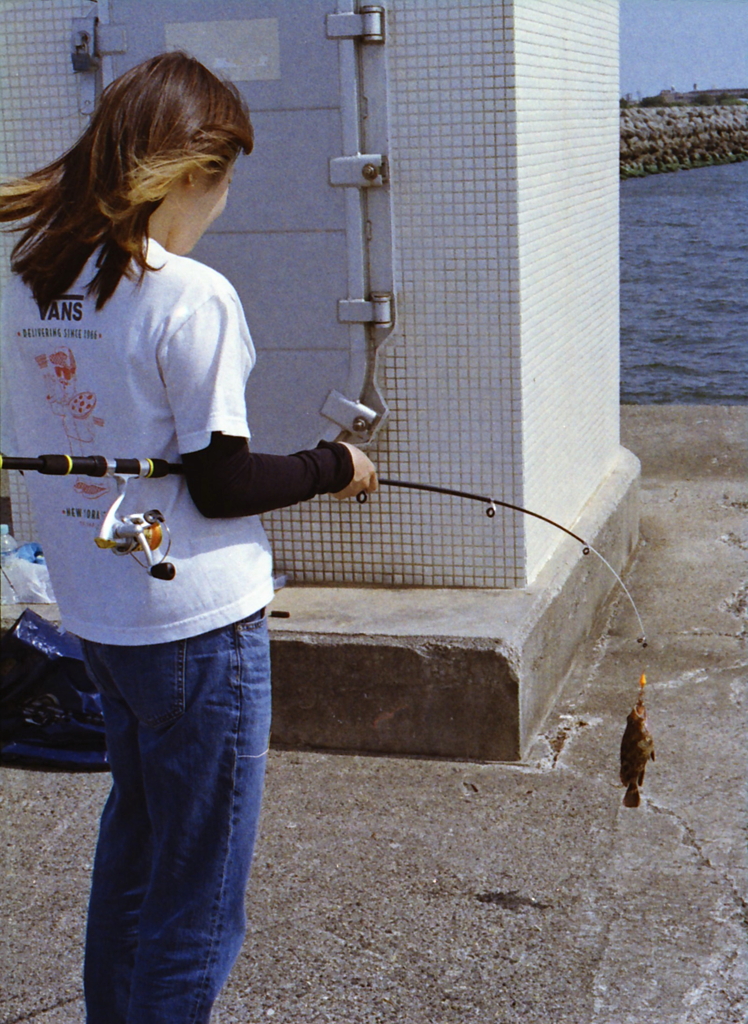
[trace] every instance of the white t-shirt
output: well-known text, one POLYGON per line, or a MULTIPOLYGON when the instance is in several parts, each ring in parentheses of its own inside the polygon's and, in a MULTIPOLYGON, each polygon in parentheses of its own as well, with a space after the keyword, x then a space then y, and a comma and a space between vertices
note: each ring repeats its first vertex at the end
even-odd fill
MULTIPOLYGON (((52 453, 179 460, 179 454, 207 447, 212 430, 249 438, 244 388, 256 357, 237 293, 221 274, 191 259, 173 255, 151 239, 148 249, 149 270, 141 282, 123 278, 111 299, 98 313, 85 288, 95 273, 93 257, 69 293, 42 311, 19 278, 14 278, 4 294, 2 321, 3 363, 3 454, 24 456, 52 453)), ((239 620, 271 602, 273 594, 271 556, 268 542, 258 517, 208 520, 195 509, 182 476, 130 481, 119 514, 160 509, 172 536, 168 559, 177 569, 172 581, 156 580, 132 558, 98 548, 93 541, 117 492, 113 478, 44 476, 30 471, 26 475, 39 534, 65 628, 92 641, 128 645, 152 644, 193 636, 239 620)))

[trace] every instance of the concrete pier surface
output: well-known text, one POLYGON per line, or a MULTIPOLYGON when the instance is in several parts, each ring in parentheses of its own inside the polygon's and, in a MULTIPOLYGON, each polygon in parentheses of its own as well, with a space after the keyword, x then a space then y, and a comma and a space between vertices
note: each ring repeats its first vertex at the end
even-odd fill
MULTIPOLYGON (((748 407, 642 406, 622 409, 622 442, 641 459, 640 547, 625 580, 642 614, 650 642, 646 650, 636 643, 637 625, 627 602, 618 599, 588 652, 578 661, 522 761, 511 764, 275 751, 271 754, 262 831, 247 899, 249 930, 244 948, 213 1020, 218 1024, 337 1022, 341 1024, 542 1024, 743 1024, 748 1015, 746 800, 748 665, 748 407), (648 767, 640 809, 624 809, 618 775, 620 740, 641 672, 648 674, 646 697, 657 757, 648 767)), ((0 1023, 77 1024, 83 1021, 80 974, 86 896, 97 821, 108 787, 108 776, 1 770, 5 898, 0 1023)))

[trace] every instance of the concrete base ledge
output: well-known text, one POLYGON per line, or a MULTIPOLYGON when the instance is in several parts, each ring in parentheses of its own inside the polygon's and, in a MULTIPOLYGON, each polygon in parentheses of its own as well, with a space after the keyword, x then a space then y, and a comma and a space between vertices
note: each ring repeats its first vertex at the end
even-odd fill
MULTIPOLYGON (((277 745, 305 748, 480 760, 511 761, 521 759, 543 721, 580 651, 600 633, 610 600, 619 589, 614 577, 594 552, 584 556, 578 543, 567 537, 530 587, 520 590, 439 589, 290 586, 279 593, 273 609, 290 613, 288 619, 271 618, 274 687, 273 740, 277 745)), ((615 465, 572 528, 621 573, 629 561, 638 541, 639 460, 622 447, 615 465)))

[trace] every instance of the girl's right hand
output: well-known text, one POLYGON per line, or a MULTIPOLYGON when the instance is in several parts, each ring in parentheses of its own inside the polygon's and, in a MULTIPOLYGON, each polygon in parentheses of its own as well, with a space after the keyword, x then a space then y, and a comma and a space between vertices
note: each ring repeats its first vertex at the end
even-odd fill
POLYGON ((354 471, 353 477, 345 489, 334 494, 334 497, 340 500, 355 496, 362 492, 371 493, 377 491, 378 485, 376 470, 373 464, 362 450, 352 445, 342 442, 350 451, 353 463, 354 471))

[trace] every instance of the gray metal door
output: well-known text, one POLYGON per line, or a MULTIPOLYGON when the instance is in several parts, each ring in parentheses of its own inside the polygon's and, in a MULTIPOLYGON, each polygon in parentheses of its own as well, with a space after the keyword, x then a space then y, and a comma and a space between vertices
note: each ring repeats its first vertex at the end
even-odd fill
MULTIPOLYGON (((168 49, 183 49, 238 85, 248 101, 256 133, 255 152, 237 166, 227 210, 192 254, 227 275, 240 293, 258 352, 258 363, 250 381, 248 398, 254 450, 285 453, 339 436, 365 444, 386 418, 386 407, 376 387, 376 350, 391 329, 394 316, 387 143, 385 11, 372 5, 356 12, 352 1, 313 0, 108 0, 108 23, 95 26, 95 47, 104 81, 150 56, 168 49)), ((78 56, 80 78, 102 74, 78 56)))

